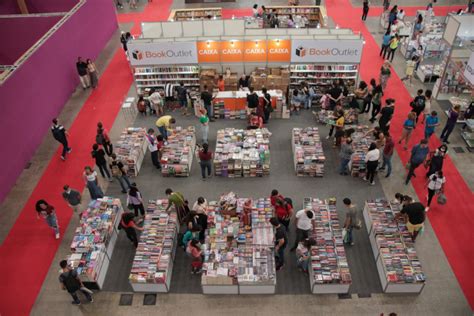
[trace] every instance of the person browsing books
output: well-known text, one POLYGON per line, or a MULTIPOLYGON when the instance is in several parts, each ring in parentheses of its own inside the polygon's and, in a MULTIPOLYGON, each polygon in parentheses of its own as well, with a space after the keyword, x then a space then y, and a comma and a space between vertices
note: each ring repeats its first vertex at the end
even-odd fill
POLYGON ((75 305, 80 305, 81 302, 77 294, 78 291, 82 292, 89 302, 93 303, 92 291, 86 288, 81 280, 78 275, 77 271, 69 266, 66 260, 62 260, 59 265, 60 265, 62 271, 59 277, 59 281, 62 289, 67 291, 73 299, 72 304, 75 305))
POLYGON ((165 141, 168 139, 168 133, 173 131, 172 130, 172 125, 176 123, 176 120, 170 115, 166 115, 161 117, 156 121, 156 126, 157 126, 160 133, 163 137, 165 141))

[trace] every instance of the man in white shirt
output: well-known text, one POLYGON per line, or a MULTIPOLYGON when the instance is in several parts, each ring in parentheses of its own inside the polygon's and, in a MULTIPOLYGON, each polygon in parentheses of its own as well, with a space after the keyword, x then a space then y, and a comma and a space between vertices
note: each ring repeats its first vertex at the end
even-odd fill
POLYGON ((154 136, 155 131, 151 128, 150 128, 147 133, 146 137, 148 144, 148 149, 150 150, 152 163, 157 169, 161 169, 161 166, 158 157, 159 148, 158 147, 158 141, 155 135, 154 136))
POLYGON ((158 117, 164 114, 162 103, 162 99, 161 95, 159 91, 155 90, 149 97, 149 101, 151 102, 153 110, 154 110, 158 117))
POLYGON ((312 229, 312 220, 314 216, 314 214, 311 210, 307 210, 303 209, 303 210, 298 211, 295 216, 296 218, 296 236, 295 243, 291 251, 294 251, 297 247, 299 242, 309 237, 309 234, 312 229))

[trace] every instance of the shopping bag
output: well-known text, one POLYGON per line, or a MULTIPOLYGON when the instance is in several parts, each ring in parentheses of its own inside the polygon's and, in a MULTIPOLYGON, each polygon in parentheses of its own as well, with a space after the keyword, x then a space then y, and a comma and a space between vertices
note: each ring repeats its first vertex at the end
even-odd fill
POLYGON ((347 242, 348 235, 347 230, 346 228, 343 228, 342 231, 343 242, 347 242))
POLYGON ((447 202, 447 198, 443 192, 440 192, 438 195, 437 199, 437 203, 440 205, 445 205, 447 202))
POLYGON ((80 289, 81 291, 86 292, 91 295, 93 294, 93 291, 92 291, 84 286, 83 285, 80 289))

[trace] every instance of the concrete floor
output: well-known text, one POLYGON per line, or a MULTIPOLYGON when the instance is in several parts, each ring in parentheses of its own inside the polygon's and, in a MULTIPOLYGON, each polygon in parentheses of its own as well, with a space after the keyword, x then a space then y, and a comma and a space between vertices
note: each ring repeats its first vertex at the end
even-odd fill
MULTIPOLYGON (((69 247, 78 219, 72 218, 32 311, 32 315, 130 315, 138 313, 145 315, 155 315, 160 314, 181 315, 190 311, 197 315, 222 314, 234 315, 245 313, 249 315, 291 314, 342 315, 378 315, 382 313, 396 312, 400 315, 473 315, 433 231, 428 222, 424 235, 417 242, 417 251, 429 281, 420 295, 389 295, 372 293, 370 298, 360 298, 354 294, 351 299, 340 299, 335 295, 316 296, 312 295, 238 296, 206 296, 198 294, 158 294, 156 306, 143 306, 143 294, 135 295, 133 305, 126 307, 118 305, 121 293, 101 291, 96 294, 94 303, 79 307, 71 306, 69 296, 60 290, 57 279, 58 273, 57 263, 69 253, 69 247)), ((356 179, 335 175, 336 154, 325 142, 325 153, 332 159, 328 161, 326 175, 324 179, 289 178, 291 171, 291 153, 288 133, 292 127, 311 125, 311 114, 307 113, 294 120, 275 120, 270 123, 269 129, 277 127, 281 138, 273 137, 271 145, 272 163, 270 176, 262 179, 213 179, 204 183, 199 178, 197 166, 193 166, 192 177, 185 179, 164 179, 159 175, 150 174, 150 161, 146 160, 141 174, 136 180, 146 198, 164 197, 164 188, 169 186, 181 191, 192 200, 201 194, 209 198, 216 198, 220 193, 231 189, 243 196, 266 196, 272 188, 287 188, 285 193, 292 196, 297 205, 301 205, 301 198, 305 196, 325 197, 334 196, 339 197, 352 196, 359 205, 367 198, 384 195, 391 197, 397 191, 415 196, 412 186, 403 186, 401 175, 405 171, 398 157, 394 156, 394 177, 378 179, 376 187, 367 187, 365 183, 356 179), (304 187, 304 191, 292 186, 296 183, 304 187)), ((47 134, 42 144, 33 158, 31 167, 24 171, 2 206, 0 234, 0 242, 4 239, 56 149, 57 144, 47 134)), ((70 125, 90 93, 78 89, 66 105, 59 118, 66 127, 70 125)), ((451 156, 472 189, 472 154, 456 154, 450 150, 451 156)), ((104 50, 97 62, 99 69, 104 69, 118 47, 118 32, 104 50)), ((116 139, 124 127, 133 125, 133 121, 120 114, 110 132, 112 139, 116 139)), ((240 125, 240 121, 220 122, 211 127, 210 142, 214 144, 216 129, 225 124, 240 125)), ((404 70, 404 61, 398 53, 393 65, 400 76, 404 70)), ((366 23, 372 32, 379 32, 377 18, 369 18, 366 23)), ((452 146, 464 146, 456 130, 451 136, 452 146)), ((110 194, 119 193, 118 183, 104 184, 110 194)), ((152 119, 137 118, 140 126, 152 126, 152 119)), ((188 118, 177 118, 184 126, 197 123, 188 118)), ((355 240, 361 240, 367 236, 360 230, 355 240)), ((412 94, 418 87, 408 87, 412 94)), ((353 256, 364 255, 362 249, 353 256)), ((133 85, 129 94, 134 95, 133 85)))

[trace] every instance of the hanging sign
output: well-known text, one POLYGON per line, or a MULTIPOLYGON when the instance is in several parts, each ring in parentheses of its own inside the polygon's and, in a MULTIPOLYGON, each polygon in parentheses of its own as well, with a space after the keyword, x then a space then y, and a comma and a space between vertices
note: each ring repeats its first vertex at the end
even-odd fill
POLYGON ((291 40, 291 62, 294 63, 322 62, 343 63, 345 62, 350 63, 359 63, 361 59, 363 47, 363 40, 296 40, 291 40))
POLYGON ((206 41, 202 42, 197 42, 197 46, 198 60, 199 63, 220 63, 220 42, 216 41, 206 41))
POLYGON ((264 40, 257 40, 253 41, 245 41, 244 44, 244 62, 253 63, 261 63, 261 62, 265 63, 267 60, 267 48, 266 41, 264 40))
POLYGON ((161 42, 147 43, 133 42, 128 44, 128 54, 131 65, 156 65, 179 64, 197 64, 198 62, 196 46, 196 42, 161 42))
POLYGON ((467 78, 465 79, 471 83, 469 84, 474 84, 474 53, 471 53, 469 60, 465 68, 464 73, 464 77, 467 78))
POLYGON ((273 40, 267 40, 268 62, 271 63, 273 62, 278 63, 289 63, 291 59, 291 40, 282 40, 277 39, 273 40))
POLYGON ((222 63, 231 62, 243 62, 244 50, 244 42, 240 41, 233 40, 229 41, 225 41, 221 42, 220 49, 220 55, 221 61, 222 63))

